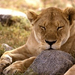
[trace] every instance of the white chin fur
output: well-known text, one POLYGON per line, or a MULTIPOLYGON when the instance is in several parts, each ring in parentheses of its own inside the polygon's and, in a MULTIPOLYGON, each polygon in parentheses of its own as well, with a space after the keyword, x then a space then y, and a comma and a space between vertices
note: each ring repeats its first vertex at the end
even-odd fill
POLYGON ((58 45, 55 44, 51 46, 53 47, 51 48, 56 49, 60 49, 60 45, 56 44, 58 45))
POLYGON ((41 44, 41 48, 44 50, 46 50, 50 48, 50 45, 49 45, 45 43, 43 44, 41 44))

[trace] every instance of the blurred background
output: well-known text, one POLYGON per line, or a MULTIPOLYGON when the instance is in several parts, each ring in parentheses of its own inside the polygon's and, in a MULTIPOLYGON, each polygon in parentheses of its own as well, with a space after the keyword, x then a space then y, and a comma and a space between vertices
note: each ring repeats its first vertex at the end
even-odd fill
POLYGON ((57 7, 64 8, 68 6, 71 7, 75 7, 75 0, 0 0, 0 8, 5 8, 9 9, 18 10, 24 12, 29 9, 32 9, 37 10, 35 9, 40 9, 52 6, 57 7))
POLYGON ((49 7, 58 7, 63 9, 67 7, 75 7, 75 0, 0 0, 0 56, 2 55, 5 50, 4 48, 7 46, 4 44, 7 44, 14 48, 16 48, 26 43, 26 41, 31 31, 31 27, 30 22, 29 22, 25 13, 29 10, 33 10, 37 13, 38 13, 43 9, 49 7))
POLYGON ((27 10, 32 9, 37 10, 35 9, 39 9, 40 11, 40 9, 52 6, 63 8, 67 7, 67 6, 71 7, 75 7, 75 0, 0 0, 0 8, 4 8, 9 9, 18 10, 24 12, 27 10))

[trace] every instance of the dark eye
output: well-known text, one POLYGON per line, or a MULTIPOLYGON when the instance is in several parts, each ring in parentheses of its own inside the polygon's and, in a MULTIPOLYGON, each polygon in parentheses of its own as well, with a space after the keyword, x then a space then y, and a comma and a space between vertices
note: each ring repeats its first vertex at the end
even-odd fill
POLYGON ((41 26, 39 27, 43 30, 45 30, 47 29, 43 26, 41 26))
POLYGON ((62 29, 64 26, 60 26, 56 29, 58 30, 62 29))

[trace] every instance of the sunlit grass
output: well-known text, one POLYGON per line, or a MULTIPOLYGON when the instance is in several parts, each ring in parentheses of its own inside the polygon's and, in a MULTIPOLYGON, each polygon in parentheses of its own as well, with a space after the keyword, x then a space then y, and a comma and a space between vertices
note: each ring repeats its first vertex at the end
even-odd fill
POLYGON ((25 5, 25 0, 0 0, 0 7, 5 8, 9 8, 15 10, 26 11, 24 10, 27 9, 22 7, 25 5), (8 4, 8 2, 9 2, 9 3, 8 4))
POLYGON ((4 25, 6 26, 2 26, 0 23, 0 56, 4 51, 2 47, 2 44, 5 43, 9 45, 14 48, 16 48, 26 43, 26 41, 30 33, 30 28, 29 21, 28 20, 24 18, 20 18, 19 20, 14 18, 13 19, 17 22, 13 23, 13 25, 9 27, 10 26, 4 25), (2 52, 2 50, 3 50, 3 51, 2 52))

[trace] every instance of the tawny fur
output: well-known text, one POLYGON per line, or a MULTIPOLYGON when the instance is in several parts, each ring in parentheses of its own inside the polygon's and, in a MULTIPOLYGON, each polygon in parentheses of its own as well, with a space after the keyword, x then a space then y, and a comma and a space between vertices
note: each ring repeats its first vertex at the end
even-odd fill
POLYGON ((44 50, 46 50, 50 48, 62 50, 72 54, 75 58, 75 27, 74 23, 75 15, 75 9, 73 8, 67 8, 64 10, 58 9, 60 8, 51 7, 49 8, 48 8, 42 11, 42 13, 38 15, 36 13, 29 11, 27 15, 30 21, 33 26, 32 31, 25 45, 22 46, 16 49, 9 51, 5 52, 2 56, 0 60, 0 72, 3 72, 5 75, 9 73, 9 74, 13 74, 16 70, 22 72, 23 72, 27 69, 36 57, 38 55, 44 50), (56 42, 51 45, 53 46, 51 46, 47 43, 48 42, 46 41, 51 42, 55 41, 56 42), (3 69, 6 65, 7 64, 11 65, 9 66, 4 69, 3 69), (8 56, 8 57, 5 56, 9 55, 8 56), (25 66, 22 66, 23 65, 25 66), (25 70, 24 69, 25 67, 25 70))

